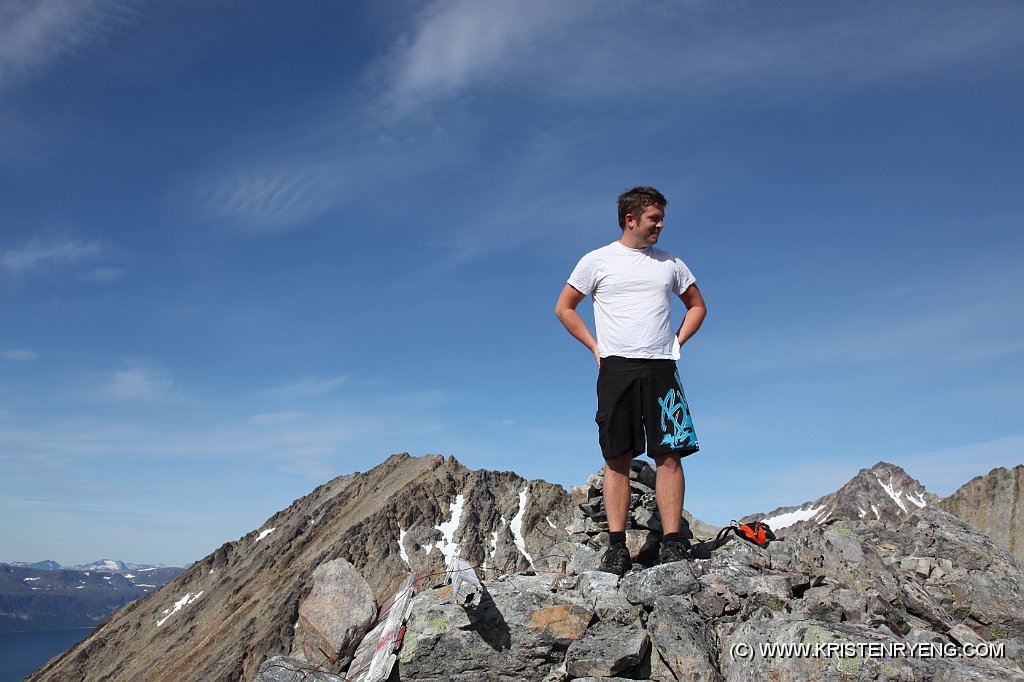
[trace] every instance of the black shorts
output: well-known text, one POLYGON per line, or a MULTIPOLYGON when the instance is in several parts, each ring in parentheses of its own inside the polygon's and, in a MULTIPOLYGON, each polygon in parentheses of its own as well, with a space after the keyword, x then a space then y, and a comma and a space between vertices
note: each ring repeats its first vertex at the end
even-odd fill
POLYGON ((604 458, 616 457, 631 451, 636 456, 646 452, 652 457, 669 454, 690 455, 699 449, 689 410, 674 361, 669 359, 638 359, 610 356, 602 358, 597 385, 598 405, 596 420, 598 426, 600 444, 604 458))

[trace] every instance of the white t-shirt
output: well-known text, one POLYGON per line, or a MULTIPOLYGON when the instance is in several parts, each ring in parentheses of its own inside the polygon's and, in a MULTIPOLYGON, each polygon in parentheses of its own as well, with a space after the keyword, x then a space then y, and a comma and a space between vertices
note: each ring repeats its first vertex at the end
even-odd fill
POLYGON ((679 359, 679 346, 671 321, 671 297, 680 295, 696 280, 684 262, 670 253, 652 246, 642 249, 632 249, 617 241, 587 254, 581 259, 568 279, 569 284, 585 295, 593 294, 598 347, 601 357, 614 356, 651 359, 679 359))

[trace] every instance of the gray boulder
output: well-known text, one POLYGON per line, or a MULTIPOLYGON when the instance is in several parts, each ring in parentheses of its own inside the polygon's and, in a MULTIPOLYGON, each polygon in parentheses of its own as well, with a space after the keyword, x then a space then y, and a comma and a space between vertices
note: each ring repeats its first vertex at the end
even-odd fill
POLYGON ((372 590, 364 578, 350 563, 343 559, 336 559, 317 568, 313 575, 313 586, 311 592, 299 605, 299 643, 306 661, 315 666, 329 666, 334 670, 342 670, 348 665, 357 646, 374 622, 377 610, 372 590))

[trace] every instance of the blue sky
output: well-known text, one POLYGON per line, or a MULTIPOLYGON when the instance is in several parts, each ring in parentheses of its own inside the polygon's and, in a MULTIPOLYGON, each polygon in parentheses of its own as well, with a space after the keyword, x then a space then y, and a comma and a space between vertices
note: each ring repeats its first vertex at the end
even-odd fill
POLYGON ((902 465, 936 494, 946 495, 971 477, 1024 461, 1024 309, 1019 278, 1024 245, 1024 5, 1016 2, 494 2, 180 2, 167 6, 111 0, 1 1, 0 12, 0 513, 4 518, 1 561, 53 559, 66 564, 109 558, 183 565, 236 538, 332 476, 370 468, 394 452, 451 454, 470 467, 510 470, 570 486, 598 469, 593 360, 552 315, 555 299, 580 255, 618 238, 614 197, 638 183, 658 186, 670 199, 661 245, 682 257, 696 275, 710 311, 703 329, 684 349, 680 367, 703 450, 686 461, 688 510, 712 523, 817 498, 881 459, 902 465))

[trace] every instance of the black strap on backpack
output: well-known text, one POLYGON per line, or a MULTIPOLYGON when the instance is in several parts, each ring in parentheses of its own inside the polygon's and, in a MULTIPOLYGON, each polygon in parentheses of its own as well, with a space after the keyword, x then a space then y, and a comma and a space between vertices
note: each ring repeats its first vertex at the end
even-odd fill
POLYGON ((695 544, 690 548, 690 553, 693 558, 700 559, 709 559, 712 552, 727 543, 731 534, 764 548, 771 542, 778 539, 767 523, 760 521, 749 523, 739 524, 734 520, 732 524, 721 529, 714 539, 695 544))

